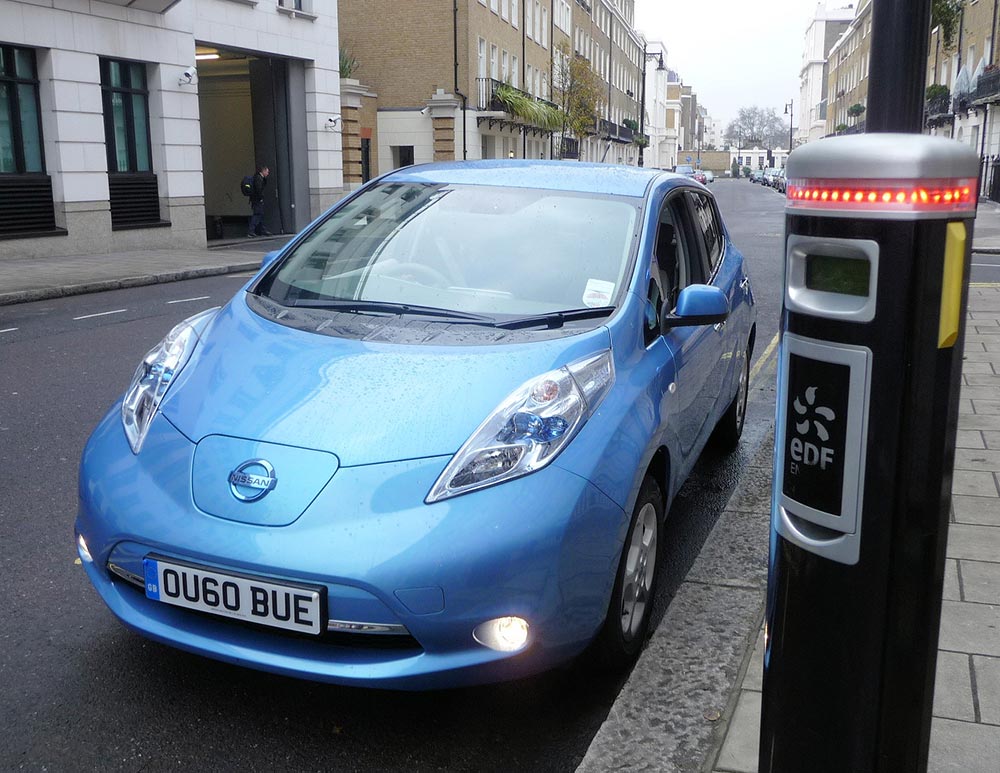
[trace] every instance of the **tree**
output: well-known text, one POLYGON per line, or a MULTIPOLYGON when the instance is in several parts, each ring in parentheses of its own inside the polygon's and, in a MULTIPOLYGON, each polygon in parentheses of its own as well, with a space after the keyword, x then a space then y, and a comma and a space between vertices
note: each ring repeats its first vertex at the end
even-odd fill
POLYGON ((855 119, 856 119, 862 115, 866 110, 865 106, 860 103, 856 103, 847 108, 847 115, 855 119))
POLYGON ((964 0, 932 0, 931 9, 931 28, 939 27, 943 47, 947 50, 951 48, 954 42, 964 3, 964 0))
POLYGON ((767 147, 782 147, 787 140, 788 134, 788 128, 773 108, 762 108, 754 106, 740 108, 737 118, 728 125, 725 135, 725 139, 732 144, 737 144, 744 146, 755 144, 761 144, 767 147))
POLYGON ((559 47, 553 70, 553 97, 561 109, 563 116, 563 135, 568 134, 580 139, 595 132, 599 104, 604 94, 603 84, 587 60, 573 55, 567 43, 563 43, 559 47))

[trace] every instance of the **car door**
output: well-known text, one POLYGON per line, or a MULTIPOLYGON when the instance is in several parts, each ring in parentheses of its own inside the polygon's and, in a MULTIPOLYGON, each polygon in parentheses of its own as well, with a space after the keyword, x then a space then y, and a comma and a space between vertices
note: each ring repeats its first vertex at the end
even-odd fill
MULTIPOLYGON (((662 336, 675 361, 674 408, 670 413, 673 431, 682 454, 682 474, 686 474, 693 462, 711 410, 717 388, 711 382, 715 366, 722 352, 720 334, 710 325, 673 327, 662 336)), ((667 198, 660 216, 660 232, 655 249, 661 286, 666 308, 675 309, 679 292, 689 285, 705 282, 706 276, 700 233, 690 201, 690 189, 685 188, 667 198), (672 244, 667 242, 668 234, 673 239, 672 244)))
POLYGON ((723 290, 729 302, 731 313, 729 319, 710 328, 717 335, 718 359, 713 365, 710 380, 711 394, 705 395, 713 401, 709 428, 713 427, 716 420, 728 406, 735 389, 735 365, 740 364, 746 342, 744 333, 745 321, 742 316, 741 307, 744 274, 741 255, 728 244, 714 199, 708 194, 694 191, 687 193, 694 216, 699 245, 703 252, 707 277, 706 282, 723 290))

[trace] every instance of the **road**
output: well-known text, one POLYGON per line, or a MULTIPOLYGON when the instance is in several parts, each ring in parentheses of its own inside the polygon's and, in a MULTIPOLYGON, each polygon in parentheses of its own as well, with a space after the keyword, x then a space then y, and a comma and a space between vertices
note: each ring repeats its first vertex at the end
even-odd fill
MULTIPOLYGON (((0 597, 0 724, 0 770, 431 770, 573 770, 616 697, 625 676, 596 673, 579 664, 514 684, 428 694, 387 693, 314 684, 233 667, 160 646, 124 629, 102 605, 77 564, 72 534, 77 464, 88 433, 126 385, 142 355, 178 320, 227 300, 248 277, 224 276, 0 308, 0 597)), ((666 531, 665 573, 654 610, 658 621, 715 522, 746 461, 766 438, 773 415, 773 347, 781 296, 781 197, 746 181, 718 181, 712 186, 735 241, 746 254, 759 306, 759 332, 744 448, 728 457, 705 456, 678 497, 666 531)))

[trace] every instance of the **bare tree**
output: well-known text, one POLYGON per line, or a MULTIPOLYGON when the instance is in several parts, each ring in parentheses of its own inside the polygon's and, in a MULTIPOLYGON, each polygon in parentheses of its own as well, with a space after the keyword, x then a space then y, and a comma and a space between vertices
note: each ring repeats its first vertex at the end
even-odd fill
POLYGON ((762 108, 754 106, 740 108, 737 118, 728 125, 725 135, 726 141, 732 144, 738 144, 744 147, 755 144, 770 148, 777 147, 782 147, 787 140, 789 130, 787 125, 777 114, 774 108, 762 108))

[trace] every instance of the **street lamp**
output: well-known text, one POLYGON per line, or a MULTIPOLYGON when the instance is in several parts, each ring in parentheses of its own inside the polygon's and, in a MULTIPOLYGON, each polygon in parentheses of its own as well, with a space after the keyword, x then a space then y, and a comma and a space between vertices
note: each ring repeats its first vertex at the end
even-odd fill
MULTIPOLYGON (((789 145, 788 152, 790 156, 792 151, 793 135, 793 116, 794 118, 793 108, 794 100, 789 100, 791 101, 784 106, 784 113, 789 116, 789 145)), ((787 165, 787 157, 786 159, 786 167, 787 165)))

